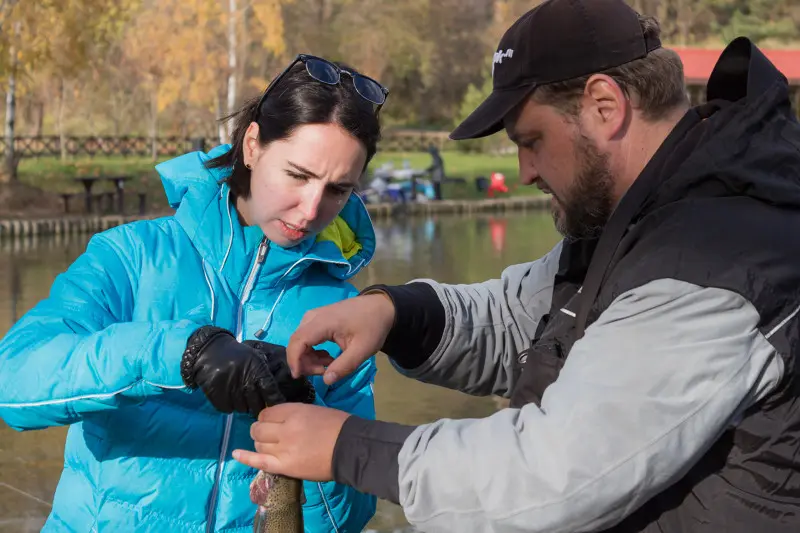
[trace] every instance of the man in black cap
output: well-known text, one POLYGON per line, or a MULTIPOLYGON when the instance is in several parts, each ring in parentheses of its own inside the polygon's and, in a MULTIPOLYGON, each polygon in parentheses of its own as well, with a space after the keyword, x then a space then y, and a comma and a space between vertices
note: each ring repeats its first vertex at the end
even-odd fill
POLYGON ((660 45, 657 23, 637 15, 621 0, 549 0, 526 14, 507 31, 494 55, 493 94, 451 134, 454 139, 476 138, 504 129, 518 146, 521 179, 551 194, 555 224, 565 237, 546 257, 507 268, 499 279, 471 285, 449 285, 421 279, 402 286, 373 286, 356 298, 310 312, 289 343, 288 356, 295 374, 323 374, 330 385, 380 349, 408 377, 478 395, 499 394, 510 398, 511 406, 483 419, 438 421, 415 427, 361 419, 319 406, 287 405, 266 409, 252 430, 258 454, 237 452, 236 458, 252 466, 305 479, 335 480, 401 504, 410 523, 425 531, 482 532, 800 532, 800 233, 800 127, 789 105, 787 80, 748 39, 736 39, 723 52, 708 83, 708 103, 691 109, 686 99, 680 60, 660 45), (344 351, 335 361, 313 347, 333 339, 344 351))

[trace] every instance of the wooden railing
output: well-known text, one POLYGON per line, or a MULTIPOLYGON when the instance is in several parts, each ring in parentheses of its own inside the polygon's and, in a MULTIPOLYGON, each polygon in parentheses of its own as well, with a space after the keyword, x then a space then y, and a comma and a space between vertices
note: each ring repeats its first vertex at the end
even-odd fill
MULTIPOLYGON (((30 137, 15 137, 14 144, 16 156, 22 158, 36 158, 59 157, 63 154, 72 157, 116 156, 121 157, 177 156, 194 150, 207 150, 218 144, 218 139, 198 137, 192 138, 171 136, 158 138, 129 136, 116 137, 110 136, 65 136, 63 146, 60 136, 46 136, 30 137)), ((449 142, 448 132, 409 130, 389 130, 384 132, 378 149, 382 151, 424 151, 432 144, 442 151, 449 142)), ((6 145, 5 139, 0 138, 0 156, 5 153, 6 145)))

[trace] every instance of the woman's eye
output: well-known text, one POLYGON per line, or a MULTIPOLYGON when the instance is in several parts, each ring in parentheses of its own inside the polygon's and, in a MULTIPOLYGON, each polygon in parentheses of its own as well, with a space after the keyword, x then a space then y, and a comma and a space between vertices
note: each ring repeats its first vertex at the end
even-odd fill
POLYGON ((306 175, 289 171, 287 171, 287 174, 294 179, 305 182, 309 179, 306 175))

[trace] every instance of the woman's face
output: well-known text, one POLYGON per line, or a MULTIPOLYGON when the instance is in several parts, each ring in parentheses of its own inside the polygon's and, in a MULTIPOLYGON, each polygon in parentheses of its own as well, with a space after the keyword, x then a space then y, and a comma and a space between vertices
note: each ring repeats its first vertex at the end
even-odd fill
POLYGON ((337 216, 357 184, 366 161, 366 151, 362 143, 336 124, 317 124, 300 126, 286 139, 262 147, 258 141, 258 124, 251 123, 244 140, 244 162, 251 167, 251 196, 237 201, 237 209, 247 225, 258 225, 269 240, 283 247, 291 247, 323 230, 337 216))

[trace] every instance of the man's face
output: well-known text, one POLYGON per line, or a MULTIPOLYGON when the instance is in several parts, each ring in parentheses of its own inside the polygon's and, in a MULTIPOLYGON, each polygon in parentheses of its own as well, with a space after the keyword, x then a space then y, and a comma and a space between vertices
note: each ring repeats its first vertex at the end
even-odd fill
POLYGON ((553 107, 529 99, 506 119, 505 126, 511 140, 517 144, 521 182, 527 185, 535 184, 542 191, 551 195, 551 209, 557 230, 568 239, 590 238, 598 236, 612 213, 614 206, 614 179, 609 166, 609 155, 601 151, 594 140, 589 137, 581 126, 579 118, 569 119, 553 107))

